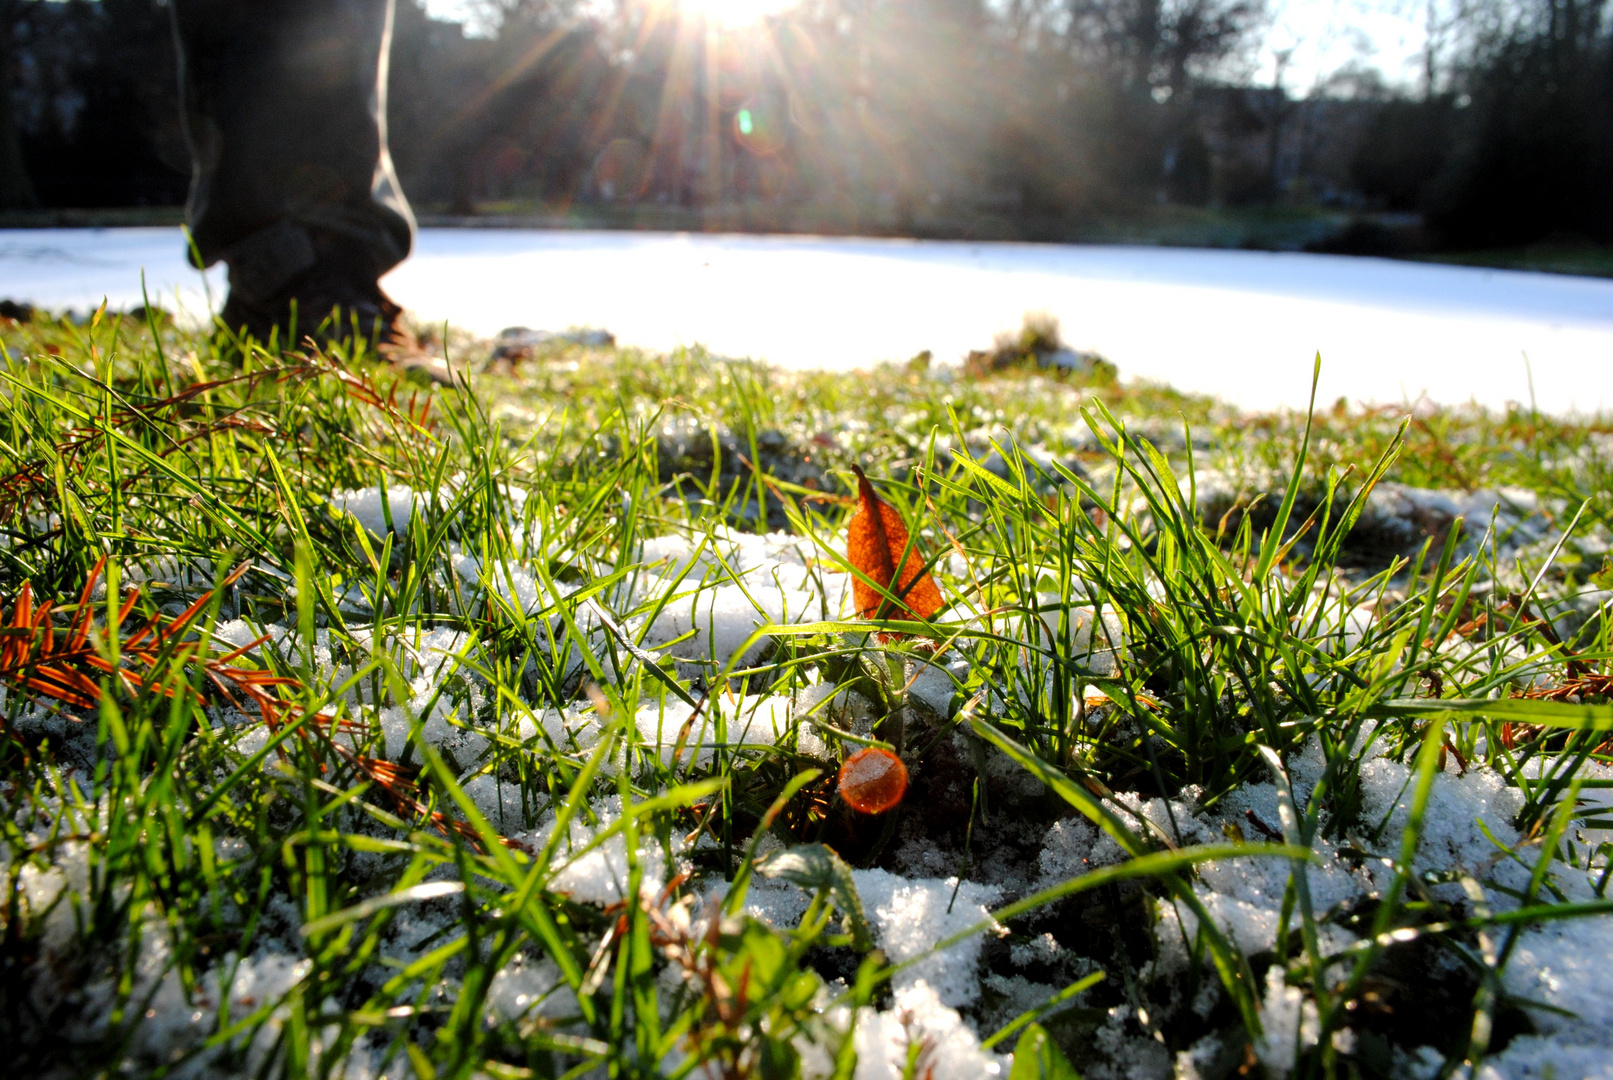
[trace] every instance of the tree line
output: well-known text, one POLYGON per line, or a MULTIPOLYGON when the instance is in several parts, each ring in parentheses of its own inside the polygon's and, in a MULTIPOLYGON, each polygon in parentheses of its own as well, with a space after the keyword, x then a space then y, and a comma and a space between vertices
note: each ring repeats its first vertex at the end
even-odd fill
MULTIPOLYGON (((759 206, 819 227, 962 235, 983 218, 1014 223, 1018 236, 1056 238, 1096 218, 1122 218, 1160 206, 1328 205, 1422 214, 1433 242, 1450 247, 1521 243, 1561 233, 1613 240, 1613 42, 1605 0, 1455 0, 1429 45, 1428 73, 1420 87, 1393 89, 1365 69, 1349 70, 1302 93, 1246 76, 1266 23, 1262 0, 805 0, 749 24, 725 25, 673 0, 479 0, 474 29, 429 17, 419 0, 398 0, 388 109, 392 151, 407 193, 423 211, 456 215, 536 209, 661 207, 670 215, 759 206)), ((1 0, 0 208, 162 206, 182 203, 188 176, 167 13, 160 0, 1 0)))

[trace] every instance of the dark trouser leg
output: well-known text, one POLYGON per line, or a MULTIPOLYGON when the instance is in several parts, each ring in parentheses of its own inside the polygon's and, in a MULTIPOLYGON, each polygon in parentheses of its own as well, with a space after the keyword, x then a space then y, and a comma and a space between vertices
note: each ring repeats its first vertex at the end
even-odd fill
POLYGON ((261 309, 291 297, 324 298, 340 280, 373 289, 376 278, 408 256, 415 226, 394 174, 385 140, 386 69, 393 0, 171 0, 179 52, 185 119, 196 165, 187 216, 203 264, 223 260, 229 265, 232 301, 261 309))

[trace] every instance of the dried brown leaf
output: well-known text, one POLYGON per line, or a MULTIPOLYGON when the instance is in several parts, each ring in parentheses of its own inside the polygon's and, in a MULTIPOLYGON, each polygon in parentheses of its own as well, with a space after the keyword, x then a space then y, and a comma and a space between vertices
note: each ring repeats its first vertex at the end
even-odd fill
POLYGON ((868 619, 895 618, 922 621, 933 618, 945 605, 936 583, 925 569, 925 559, 910 539, 910 534, 900 515, 878 497, 861 469, 853 465, 859 486, 859 508, 848 526, 848 560, 860 573, 901 601, 896 605, 872 585, 859 578, 853 581, 854 602, 859 617, 868 619), (895 569, 899 560, 903 566, 899 577, 895 569))

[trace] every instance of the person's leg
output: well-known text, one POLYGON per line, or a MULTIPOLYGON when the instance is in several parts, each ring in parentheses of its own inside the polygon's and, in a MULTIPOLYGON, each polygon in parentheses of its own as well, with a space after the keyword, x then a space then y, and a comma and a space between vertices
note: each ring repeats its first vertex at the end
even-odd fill
POLYGON ((172 0, 187 132, 196 161, 187 216, 201 263, 227 262, 231 289, 223 316, 233 330, 243 325, 262 337, 274 326, 285 327, 295 300, 304 333, 340 305, 345 317, 358 316, 365 329, 379 319, 386 337, 399 311, 376 285, 379 277, 406 257, 412 245, 414 222, 397 182, 386 146, 386 74, 393 0, 172 0))

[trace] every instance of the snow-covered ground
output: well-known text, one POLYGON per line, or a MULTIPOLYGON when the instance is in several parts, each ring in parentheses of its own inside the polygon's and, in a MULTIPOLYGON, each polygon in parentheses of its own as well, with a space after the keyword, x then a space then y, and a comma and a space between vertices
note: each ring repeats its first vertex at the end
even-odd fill
MULTIPOLYGON (((980 1038, 1099 966, 1104 936, 1073 911, 1009 930, 989 920, 1001 904, 1126 859, 1122 847, 1080 816, 1048 814, 1044 789, 1007 758, 975 749, 957 730, 937 743, 977 762, 999 808, 979 825, 977 854, 938 850, 926 823, 909 814, 887 867, 851 873, 875 943, 898 964, 887 1007, 857 1013, 855 1080, 971 1080, 1005 1075, 1012 1063, 980 1038), (937 943, 980 925, 985 931, 932 954, 937 943)), ((574 608, 576 632, 559 638, 606 661, 604 629, 618 618, 647 649, 667 646, 691 681, 754 654, 757 627, 850 617, 849 583, 797 535, 714 532, 701 538, 670 534, 642 540, 631 557, 636 573, 574 608)), ((386 707, 353 689, 349 705, 383 732, 382 754, 398 762, 410 738, 467 763, 463 792, 520 851, 542 850, 561 824, 510 771, 480 764, 491 739, 517 740, 534 751, 592 752, 604 731, 598 704, 489 714, 470 634, 443 626, 386 639, 358 622, 373 608, 360 591, 342 599, 358 651, 389 650, 412 696, 386 707)), ((280 896, 268 906, 252 953, 196 960, 194 986, 181 980, 167 924, 151 918, 140 929, 132 992, 145 1011, 129 1044, 131 1067, 195 1055, 176 1076, 242 1075, 208 1040, 220 1019, 262 1018, 236 1038, 250 1071, 264 1067, 291 1012, 282 1003, 311 973, 298 905, 280 896)), ((1532 1026, 1477 1070, 1478 1080, 1613 1079, 1613 916, 1603 914, 1523 929, 1500 983, 1528 1008, 1532 1026)), ((1514 826, 1524 798, 1499 773, 1453 754, 1435 778, 1414 861, 1415 879, 1443 902, 1477 895, 1495 912, 1515 910, 1542 887, 1529 879, 1541 847, 1514 826)), ((45 921, 39 952, 22 985, 38 1014, 60 1017, 63 1039, 105 1038, 116 993, 110 974, 71 966, 92 878, 90 849, 79 841, 48 845, 57 816, 65 834, 88 834, 109 810, 90 793, 80 809, 37 807, 17 817, 25 840, 52 859, 18 873, 19 910, 45 921), (62 973, 92 971, 81 985, 62 973)), ((1172 1057, 1157 1024, 1211 1016, 1220 991, 1188 977, 1198 917, 1178 903, 1160 903, 1153 928, 1158 952, 1124 1004, 1104 1011, 1081 1073, 1094 1080, 1160 1080, 1214 1075, 1213 1062, 1242 1059, 1242 1037, 1212 1030, 1172 1057)), ((717 749, 753 761, 782 745, 829 768, 833 755, 814 729, 832 722, 869 730, 856 690, 817 680, 791 691, 711 695, 698 724, 688 705, 641 700, 633 720, 640 746, 670 762, 687 751, 691 778, 710 770, 717 749)), ((1360 821, 1337 840, 1318 839, 1306 882, 1321 923, 1316 950, 1329 958, 1359 947, 1370 923, 1347 919, 1387 895, 1412 800, 1410 768, 1362 737, 1360 821)), ((1215 843, 1248 827, 1274 837, 1288 797, 1304 806, 1327 765, 1314 738, 1279 771, 1253 778, 1215 807, 1200 807, 1188 790, 1173 804, 1122 793, 1112 806, 1177 847, 1215 843)), ((1269 956, 1292 913, 1285 896, 1292 863, 1241 858, 1202 864, 1194 888, 1204 911, 1246 957, 1269 956)), ((590 800, 595 825, 569 817, 556 873, 543 886, 593 906, 620 902, 630 879, 627 840, 608 832, 623 812, 619 793, 590 800)), ((493 600, 538 615, 577 593, 536 570, 549 556, 535 536, 525 552, 505 562, 460 555, 450 561, 469 610, 493 600)), ((516 955, 494 974, 486 1004, 489 1024, 536 1017, 571 1029, 577 1002, 552 959, 531 951, 516 955)), ((453 866, 444 865, 418 886, 382 941, 388 970, 414 962, 464 916, 453 866)), ((1266 1035, 1253 1049, 1272 1078, 1288 1075, 1296 1052, 1317 1043, 1316 1009, 1276 963, 1265 977, 1259 1012, 1266 1035)), ((406 534, 413 515, 437 516, 455 497, 454 483, 434 495, 403 488, 332 491, 329 504, 371 535, 406 534)), ((910 677, 911 724, 956 721, 970 662, 944 655, 910 677)), ((1458 496, 1395 485, 1368 514, 1414 522, 1463 510, 1484 520, 1494 495, 1458 496)), ((645 897, 657 897, 673 873, 693 870, 690 851, 716 840, 696 834, 667 848, 648 836, 639 850, 645 897)), ((782 929, 800 921, 808 895, 784 880, 756 880, 743 902, 745 912, 782 929)), ((733 883, 709 872, 694 879, 694 898, 666 917, 696 941, 733 883)), ((1383 1047, 1394 1076, 1433 1078, 1443 1062, 1435 1031, 1383 1047)), ((295 627, 231 620, 214 629, 221 642, 256 652, 297 647, 295 627)), ((346 1077, 409 1076, 379 1036, 363 1036, 350 1050, 346 1077)), ((1597 872, 1555 861, 1544 894, 1580 904, 1600 899, 1597 872)), ((351 685, 336 632, 319 629, 310 654, 325 686, 351 685)), ((268 746, 268 728, 236 719, 215 729, 244 757, 268 746)), ((24 719, 66 746, 94 739, 93 728, 47 713, 24 719)), ((130 568, 130 580, 181 580, 190 570, 172 558, 130 568)), ((1529 515, 1506 530, 1510 544, 1550 542, 1529 515)), ((838 983, 822 995, 824 1023, 843 1033, 851 1015, 832 1002, 838 983)), ((829 1076, 833 1062, 802 1040, 804 1076, 829 1076)), ((217 858, 227 866, 251 857, 243 840, 220 837, 217 858)), ((1125 650, 1124 629, 1104 619, 1110 647, 1125 650)), ((458 990, 451 973, 432 992, 441 1004, 458 990)), ((1589 826, 1572 834, 1587 849, 1605 837, 1589 826)), ((914 768, 936 770, 945 757, 930 752, 914 768)), ((1334 1044, 1355 1055, 1355 1027, 1334 1044)), ((1463 971, 1452 962, 1434 975, 1455 981, 1463 971)), ((683 976, 670 962, 664 984, 671 991, 683 976)), ((18 854, 0 842, 0 872, 18 854)), ((1095 719, 1113 706, 1087 695, 1095 719)), ((1587 773, 1606 784, 1609 771, 1593 764, 1587 773)))
MULTIPOLYGON (((723 355, 748 356, 789 367, 857 368, 931 349, 938 360, 955 360, 1037 309, 1058 316, 1071 345, 1105 353, 1127 377, 1147 377, 1253 408, 1306 404, 1314 355, 1324 358, 1320 397, 1399 403, 1426 393, 1433 401, 1501 406, 1533 397, 1542 410, 1587 412, 1613 406, 1613 281, 1306 254, 1125 247, 567 231, 426 229, 412 259, 387 278, 387 288, 422 317, 489 334, 516 323, 550 329, 589 324, 611 329, 623 343, 658 350, 698 342, 723 355)), ((153 298, 171 306, 177 288, 191 311, 205 311, 199 275, 185 264, 177 229, 0 231, 0 295, 54 307, 138 304, 142 268, 153 298)), ((215 298, 223 299, 223 276, 210 275, 215 298)))

